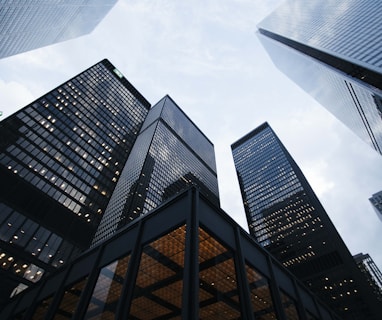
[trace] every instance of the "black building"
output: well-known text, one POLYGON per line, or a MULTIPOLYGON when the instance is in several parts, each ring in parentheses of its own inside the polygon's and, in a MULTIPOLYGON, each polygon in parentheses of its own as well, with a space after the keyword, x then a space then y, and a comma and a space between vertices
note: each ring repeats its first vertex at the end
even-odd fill
POLYGON ((345 319, 379 319, 382 308, 364 277, 360 272, 350 253, 327 214, 300 169, 276 135, 268 124, 264 123, 231 145, 250 232, 259 244, 268 250, 287 268, 307 285, 314 292, 345 319))
POLYGON ((77 259, 14 298, 6 307, 0 310, 0 319, 169 319, 280 319, 334 320, 338 318, 265 250, 260 246, 224 212, 193 187, 132 222, 113 236, 87 252, 77 259))
POLYGON ((120 178, 94 238, 93 245, 111 236, 119 229, 138 217, 148 212, 156 207, 166 199, 191 185, 197 185, 219 206, 219 198, 214 147, 212 143, 175 103, 168 95, 152 107, 142 127, 131 154, 122 171, 120 178))
POLYGON ((67 261, 89 246, 141 127, 150 107, 147 101, 123 76, 109 61, 103 60, 95 65, 56 88, 9 117, 0 122, 0 262, 1 300, 8 298, 13 290, 20 291, 67 261))
POLYGON ((378 300, 382 302, 382 273, 369 254, 359 253, 353 257, 361 271, 365 276, 369 284, 373 289, 374 293, 377 297, 378 300))

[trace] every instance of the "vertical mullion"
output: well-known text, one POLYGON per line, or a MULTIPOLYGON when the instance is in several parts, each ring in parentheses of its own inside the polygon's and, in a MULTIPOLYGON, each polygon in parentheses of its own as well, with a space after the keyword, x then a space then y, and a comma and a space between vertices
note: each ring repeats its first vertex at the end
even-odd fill
POLYGON ((190 211, 188 209, 186 220, 185 256, 184 265, 182 307, 182 319, 194 320, 199 318, 199 260, 198 262, 199 236, 199 193, 195 188, 191 188, 188 193, 190 211))

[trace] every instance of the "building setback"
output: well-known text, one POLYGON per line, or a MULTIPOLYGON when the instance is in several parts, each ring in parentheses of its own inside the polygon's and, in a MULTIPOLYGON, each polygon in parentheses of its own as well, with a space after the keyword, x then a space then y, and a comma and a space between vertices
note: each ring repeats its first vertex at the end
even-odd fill
POLYGON ((3 58, 49 45, 78 37, 92 32, 95 28, 111 9, 116 4, 117 0, 68 0, 64 1, 56 0, 35 0, 31 1, 27 0, 6 0, 1 2, 0 7, 0 58, 3 58))
POLYGON ((288 0, 258 24, 258 36, 275 65, 305 91, 311 95, 338 119, 342 122, 364 141, 375 149, 378 153, 382 154, 382 47, 380 37, 382 30, 380 19, 382 12, 382 7, 378 1, 358 0, 332 1, 328 0, 319 0, 307 2, 303 0, 288 0))
POLYGON ((300 319, 319 320, 336 320, 340 319, 308 290, 224 212, 193 186, 150 212, 140 217, 118 232, 71 263, 13 299, 6 307, 0 310, 0 318, 5 319, 193 319, 239 319, 248 320, 263 319, 296 320, 300 319))
POLYGON ((357 267, 350 253, 327 214, 300 169, 271 128, 268 123, 264 123, 240 139, 231 146, 249 228, 250 234, 265 248, 272 254, 287 268, 300 279, 314 292, 345 319, 379 319, 381 307, 366 279, 357 267))
POLYGON ((39 280, 42 276, 67 262, 89 246, 149 109, 150 104, 123 76, 108 60, 103 60, 43 96, 0 122, 0 262, 1 302, 9 297, 13 290, 19 291, 39 280))
POLYGON ((168 95, 152 107, 142 127, 131 154, 122 172, 121 176, 100 224, 94 239, 93 245, 111 236, 118 230, 136 218, 150 211, 167 199, 190 185, 197 185, 219 206, 219 198, 214 147, 210 141, 184 113, 168 95))

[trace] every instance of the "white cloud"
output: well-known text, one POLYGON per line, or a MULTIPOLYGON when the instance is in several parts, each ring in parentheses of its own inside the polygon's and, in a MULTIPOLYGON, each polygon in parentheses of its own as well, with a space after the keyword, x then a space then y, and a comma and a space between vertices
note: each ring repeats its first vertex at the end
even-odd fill
POLYGON ((381 157, 361 142, 346 128, 274 67, 255 35, 256 24, 282 0, 262 1, 242 0, 233 2, 225 0, 182 2, 168 1, 133 0, 119 2, 91 35, 6 59, 0 60, 0 96, 1 106, 8 105, 10 112, 25 105, 69 78, 105 58, 109 59, 144 96, 153 104, 169 93, 185 112, 214 143, 217 155, 218 175, 222 207, 240 224, 246 229, 245 217, 230 148, 232 143, 265 121, 270 124, 303 171, 352 252, 358 251, 369 252, 382 269, 382 257, 376 235, 382 231, 382 225, 377 219, 367 199, 372 194, 382 189, 381 157))

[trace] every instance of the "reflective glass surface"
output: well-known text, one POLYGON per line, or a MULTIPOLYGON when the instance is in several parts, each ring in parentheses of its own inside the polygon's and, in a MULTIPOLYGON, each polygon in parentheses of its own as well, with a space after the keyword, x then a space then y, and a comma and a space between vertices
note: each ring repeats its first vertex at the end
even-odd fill
POLYGON ((4 269, 34 282, 40 278, 48 266, 59 267, 88 247, 104 212, 143 122, 148 112, 149 104, 121 74, 116 75, 114 66, 108 60, 103 60, 58 87, 9 117, 0 122, 0 131, 2 138, 0 145, 0 179, 3 183, 0 198, 0 255, 12 260, 13 265, 3 264, 4 269), (29 260, 36 258, 42 263, 32 268, 29 260), (11 250, 1 243, 18 248, 11 250))
POLYGON ((0 7, 0 58, 5 57, 27 51, 87 34, 93 30, 115 4, 117 0, 97 0, 90 3, 86 0, 76 1, 70 0, 58 3, 41 0, 34 0, 33 5, 27 0, 18 0, 17 2, 13 1, 2 1, 0 7))
POLYGON ((53 299, 53 296, 51 296, 47 298, 38 303, 38 304, 34 313, 33 316, 36 319, 44 319, 50 305, 53 299))
POLYGON ((382 53, 380 45, 380 35, 382 31, 382 27, 380 23, 380 18, 382 14, 382 8, 378 1, 358 0, 349 0, 343 1, 329 0, 325 0, 313 2, 307 2, 303 0, 290 0, 285 2, 272 13, 259 23, 259 27, 266 29, 318 49, 331 53, 340 57, 357 63, 366 65, 370 68, 382 71, 382 53), (293 15, 293 19, 289 18, 293 15))
POLYGON ((123 283, 127 269, 130 257, 129 255, 109 264, 101 269, 93 294, 86 313, 85 319, 114 319, 117 306, 121 293, 123 283))
POLYGON ((281 291, 281 295, 282 303, 285 315, 287 320, 299 320, 300 318, 298 314, 296 304, 294 300, 288 295, 285 293, 281 291))
POLYGON ((181 319, 183 281, 185 238, 185 226, 182 226, 144 247, 140 261, 139 269, 135 285, 134 296, 130 309, 129 316, 133 319, 155 319, 162 317, 165 319, 181 319))
POLYGON ((200 283, 199 290, 199 319, 239 319, 241 315, 241 311, 234 260, 232 251, 228 249, 203 229, 199 227, 199 279, 200 283))
POLYGON ((59 306, 55 314, 54 319, 56 320, 71 319, 76 309, 82 292, 86 284, 87 278, 84 278, 73 284, 66 289, 59 306))
POLYGON ((152 210, 165 201, 183 190, 193 185, 197 186, 215 203, 219 203, 219 195, 215 163, 214 148, 211 143, 169 97, 165 97, 151 109, 129 157, 95 236, 94 245, 110 236, 118 229, 144 214, 152 210))
POLYGON ((246 268, 246 273, 249 284, 250 290, 250 296, 255 319, 266 320, 277 319, 275 313, 271 294, 269 286, 269 280, 265 277, 259 272, 249 265, 247 263, 246 268))

